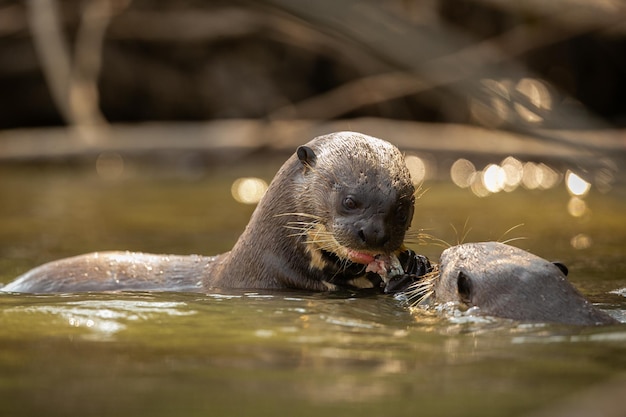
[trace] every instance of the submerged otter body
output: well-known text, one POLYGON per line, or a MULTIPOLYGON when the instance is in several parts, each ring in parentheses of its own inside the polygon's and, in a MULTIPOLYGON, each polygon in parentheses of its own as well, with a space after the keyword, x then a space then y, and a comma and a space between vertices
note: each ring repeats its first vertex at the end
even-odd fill
POLYGON ((497 242, 482 242, 480 243, 468 243, 451 247, 442 253, 437 271, 423 281, 418 283, 408 293, 423 299, 422 303, 441 303, 454 302, 466 308, 477 307, 479 314, 532 322, 555 322, 568 324, 589 325, 618 323, 612 317, 596 308, 577 291, 566 278, 567 270, 563 265, 552 263, 523 250, 497 242))
POLYGON ((353 132, 341 132, 319 137, 300 147, 279 170, 253 214, 248 225, 230 252, 213 257, 161 255, 123 252, 94 253, 51 262, 29 271, 1 289, 8 292, 29 292, 33 293, 132 290, 208 291, 215 288, 294 289, 321 291, 343 288, 383 288, 389 277, 403 273, 396 254, 403 250, 402 243, 412 218, 415 191, 403 156, 396 147, 382 140, 353 132))

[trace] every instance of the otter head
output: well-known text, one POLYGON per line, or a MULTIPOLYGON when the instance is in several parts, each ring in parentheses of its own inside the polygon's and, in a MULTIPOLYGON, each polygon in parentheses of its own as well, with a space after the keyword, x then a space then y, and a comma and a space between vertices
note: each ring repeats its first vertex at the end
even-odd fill
MULTIPOLYGON (((456 301, 467 307, 476 306, 486 310, 506 311, 512 309, 515 302, 515 310, 526 309, 539 304, 543 292, 552 285, 564 286, 566 282, 567 268, 559 263, 554 263, 517 248, 497 242, 483 242, 479 243, 467 243, 449 248, 441 254, 440 277, 433 288, 437 301, 456 301)), ((547 304, 555 301, 550 299, 547 304)))
MULTIPOLYGON (((414 209, 414 188, 402 154, 396 147, 382 140, 353 132, 341 132, 317 138, 297 150, 297 156, 301 164, 300 193, 298 207, 305 228, 307 248, 312 257, 312 267, 327 268, 333 265, 344 268, 351 263, 371 266, 375 259, 384 259, 382 263, 398 261, 393 254, 401 248, 407 230, 411 223, 414 209)), ((373 272, 382 272, 373 267, 373 272)))
POLYGON ((480 243, 467 243, 449 248, 442 253, 438 276, 433 279, 431 288, 434 301, 438 303, 456 302, 467 308, 476 307, 481 314, 518 320, 556 322, 575 324, 606 324, 615 323, 614 319, 594 307, 570 284, 566 277, 568 270, 563 264, 551 262, 520 249, 497 242, 482 242, 480 243))

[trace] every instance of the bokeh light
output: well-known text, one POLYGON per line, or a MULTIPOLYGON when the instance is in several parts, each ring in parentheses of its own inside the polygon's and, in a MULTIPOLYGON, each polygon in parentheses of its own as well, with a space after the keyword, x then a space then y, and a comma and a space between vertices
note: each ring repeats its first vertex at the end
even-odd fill
POLYGON ((471 182, 472 176, 476 174, 476 170, 474 164, 468 160, 462 158, 455 161, 452 165, 450 171, 450 175, 452 180, 454 184, 461 188, 466 188, 470 186, 471 182))
POLYGON ((561 181, 562 175, 547 165, 542 163, 526 162, 523 167, 522 180, 522 185, 526 188, 531 190, 536 189, 547 190, 556 186, 561 181))
POLYGON ((588 207, 585 201, 577 196, 572 196, 569 201, 567 207, 568 212, 571 216, 579 218, 589 213, 588 207))
POLYGON ((231 189, 232 197, 238 202, 245 204, 257 204, 261 199, 267 190, 268 186, 267 182, 259 178, 249 177, 242 177, 244 178, 239 178, 233 182, 231 189))
POLYGON ((515 102, 514 106, 515 110, 524 121, 531 123, 540 123, 545 119, 539 114, 552 109, 553 104, 551 95, 546 83, 539 79, 523 78, 516 85, 515 90, 527 99, 528 103, 515 102))
POLYGON ((506 173, 499 165, 493 164, 489 164, 484 170, 482 176, 482 180, 485 187, 489 192, 494 193, 500 192, 504 188, 506 181, 506 173))
POLYGON ((471 176, 470 180, 471 184, 470 189, 476 196, 481 197, 487 197, 490 193, 486 187, 483 181, 483 177, 482 172, 476 172, 471 176))
POLYGON ((514 191, 520 184, 522 179, 523 169, 523 165, 520 161, 510 155, 501 162, 501 166, 505 174, 505 183, 503 189, 504 191, 509 192, 514 191))
POLYGON ((585 196, 589 191, 592 185, 576 174, 569 170, 568 170, 566 174, 566 185, 568 190, 571 195, 576 196, 585 196))
POLYGON ((570 243, 570 244, 573 248, 578 249, 580 250, 589 248, 592 244, 592 240, 588 235, 581 233, 571 238, 570 243))
POLYGON ((540 175, 538 165, 533 162, 527 162, 523 164, 522 184, 525 188, 530 190, 537 189, 539 186, 540 175))
POLYGON ((410 173, 413 184, 420 184, 426 179, 427 175, 427 166, 423 159, 417 156, 413 155, 408 155, 405 159, 406 165, 410 173))
POLYGON ((520 184, 529 190, 537 189, 546 190, 554 187, 561 181, 562 175, 545 164, 530 162, 523 163, 512 155, 502 160, 501 164, 488 164, 482 171, 477 171, 473 163, 463 158, 457 159, 450 168, 450 176, 454 184, 461 188, 469 188, 476 195, 482 197, 502 191, 513 192, 520 184))

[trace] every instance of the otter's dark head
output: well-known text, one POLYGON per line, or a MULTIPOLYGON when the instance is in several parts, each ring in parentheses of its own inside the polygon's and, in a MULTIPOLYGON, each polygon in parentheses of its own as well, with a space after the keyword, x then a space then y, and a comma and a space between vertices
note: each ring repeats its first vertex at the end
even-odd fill
POLYGON ((359 264, 370 264, 380 254, 389 255, 400 249, 413 215, 415 190, 402 154, 396 147, 382 140, 353 132, 340 132, 317 138, 297 150, 297 155, 302 167, 302 175, 299 208, 307 225, 307 242, 314 262, 322 261, 318 268, 331 261, 345 265, 348 261, 359 264))
MULTIPOLYGON (((468 243, 451 247, 441 254, 440 277, 434 288, 437 301, 457 301, 468 307, 476 306, 485 309, 507 310, 513 307, 512 303, 524 304, 524 309, 531 305, 538 305, 537 297, 541 298, 540 292, 553 282, 563 283, 568 269, 560 263, 553 263, 518 248, 496 242, 482 242, 478 243, 468 243)), ((520 311, 521 306, 515 308, 520 311)))
POLYGON ((442 253, 439 268, 439 277, 433 281, 433 298, 437 303, 457 302, 466 307, 477 307, 482 314, 519 320, 557 322, 576 324, 613 324, 615 320, 593 307, 566 279, 567 269, 563 264, 551 262, 515 247, 495 242, 482 242, 480 243, 467 243, 449 248, 442 253))

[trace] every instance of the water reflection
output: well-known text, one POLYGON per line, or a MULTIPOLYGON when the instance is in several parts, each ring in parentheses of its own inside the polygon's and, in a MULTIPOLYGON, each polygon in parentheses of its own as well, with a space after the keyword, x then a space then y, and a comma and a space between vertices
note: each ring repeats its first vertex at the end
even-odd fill
POLYGON ((86 299, 41 305, 25 305, 4 309, 3 313, 8 317, 13 317, 17 320, 24 320, 28 316, 30 321, 39 318, 42 322, 50 321, 51 316, 61 318, 60 326, 64 324, 70 328, 74 328, 81 331, 86 329, 87 333, 81 333, 82 339, 101 340, 108 340, 127 328, 131 322, 148 321, 165 316, 184 316, 196 314, 196 312, 185 308, 185 304, 180 302, 165 302, 135 299, 121 299, 108 298, 99 300, 86 299))
POLYGON ((428 320, 418 320, 390 297, 336 298, 306 294, 237 294, 191 295, 158 294, 141 299, 125 294, 37 298, 25 296, 10 297, 8 320, 1 327, 4 353, 2 362, 7 387, 21 395, 5 402, 30 415, 50 415, 50 409, 59 410, 52 415, 89 415, 94 408, 122 410, 117 415, 170 415, 172 410, 198 409, 207 414, 219 409, 221 415, 275 415, 294 409, 311 410, 305 415, 328 414, 347 416, 380 415, 482 415, 497 403, 497 410, 486 415, 510 415, 531 404, 542 403, 587 384, 590 376, 607 375, 618 368, 625 333, 622 328, 581 330, 547 325, 532 325, 459 316, 447 320, 431 312, 428 320), (68 327, 67 311, 75 318, 96 317, 98 310, 112 313, 112 320, 127 326, 104 343, 76 336, 90 331, 68 327), (549 380, 550 393, 545 394, 546 385, 527 382, 549 380), (306 310, 307 326, 301 326, 301 310, 306 310), (11 325, 19 322, 23 330, 16 333, 11 325))

